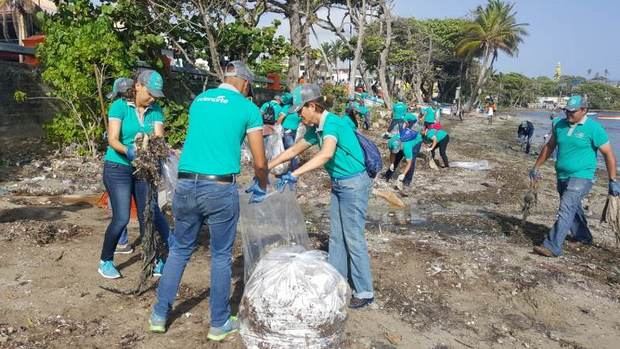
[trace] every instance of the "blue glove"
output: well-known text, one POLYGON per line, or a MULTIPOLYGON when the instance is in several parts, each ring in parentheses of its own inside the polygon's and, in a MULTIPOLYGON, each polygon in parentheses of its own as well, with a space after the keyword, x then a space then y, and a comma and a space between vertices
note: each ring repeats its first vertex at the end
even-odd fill
POLYGON ((616 182, 617 181, 610 180, 609 183, 609 189, 608 194, 614 196, 620 196, 620 183, 616 182))
POLYGON ((252 183, 245 191, 245 192, 250 194, 249 204, 250 203, 259 203, 265 200, 267 196, 267 192, 260 187, 258 180, 254 178, 252 183))
POLYGON ((136 157, 136 151, 137 149, 135 145, 130 145, 129 147, 128 145, 126 152, 126 156, 130 162, 134 160, 136 157))
POLYGON ((287 172, 287 173, 281 176, 278 180, 275 185, 276 190, 280 192, 283 192, 286 186, 288 185, 290 190, 295 190, 295 187, 298 180, 298 178, 294 176, 291 172, 287 172))
POLYGON ((530 180, 537 181, 542 179, 542 175, 538 169, 534 168, 529 171, 529 176, 530 180))

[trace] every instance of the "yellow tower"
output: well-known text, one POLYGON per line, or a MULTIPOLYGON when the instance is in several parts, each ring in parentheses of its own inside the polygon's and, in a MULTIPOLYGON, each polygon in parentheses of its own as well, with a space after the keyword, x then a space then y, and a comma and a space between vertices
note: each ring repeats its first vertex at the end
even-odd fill
POLYGON ((559 80, 562 74, 561 73, 561 64, 562 63, 558 62, 555 69, 554 78, 555 80, 559 80))

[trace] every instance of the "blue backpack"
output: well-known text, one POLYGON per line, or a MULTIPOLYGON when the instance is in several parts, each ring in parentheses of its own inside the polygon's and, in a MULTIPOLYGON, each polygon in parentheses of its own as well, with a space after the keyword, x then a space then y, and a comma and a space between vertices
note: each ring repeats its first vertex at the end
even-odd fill
MULTIPOLYGON (((382 168, 383 164, 381 154, 378 147, 368 138, 358 131, 354 129, 354 132, 357 138, 364 155, 364 164, 366 171, 370 178, 375 178, 382 168)), ((336 145, 350 156, 356 159, 348 150, 338 144, 336 145)), ((358 160, 358 162, 362 162, 358 160)))

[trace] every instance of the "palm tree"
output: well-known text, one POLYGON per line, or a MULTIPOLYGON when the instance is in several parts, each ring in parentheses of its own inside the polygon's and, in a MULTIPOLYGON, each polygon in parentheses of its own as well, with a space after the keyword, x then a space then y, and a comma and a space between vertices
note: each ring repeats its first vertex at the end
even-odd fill
POLYGON ((508 3, 501 0, 488 0, 486 7, 478 6, 474 12, 475 20, 465 28, 465 37, 457 44, 456 53, 462 57, 478 57, 482 60, 479 73, 475 87, 464 109, 469 110, 473 104, 479 97, 480 91, 486 80, 488 74, 497 58, 500 50, 510 56, 518 54, 518 47, 528 33, 525 29, 528 23, 517 23, 516 18, 517 13, 514 9, 514 3, 508 3))

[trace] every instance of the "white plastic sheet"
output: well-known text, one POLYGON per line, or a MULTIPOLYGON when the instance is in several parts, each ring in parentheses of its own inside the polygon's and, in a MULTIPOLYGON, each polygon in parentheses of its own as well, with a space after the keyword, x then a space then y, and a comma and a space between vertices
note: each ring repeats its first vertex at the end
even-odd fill
POLYGON ((318 250, 305 251, 299 247, 285 247, 273 250, 261 259, 245 288, 240 307, 241 325, 241 334, 244 344, 250 349, 280 348, 284 349, 313 348, 318 349, 341 348, 343 344, 344 328, 346 317, 347 303, 350 297, 350 290, 347 282, 327 261, 326 253, 318 250))
POLYGON ((491 166, 487 160, 479 160, 481 161, 465 162, 450 162, 450 167, 467 169, 470 170, 479 171, 490 170, 491 166))

